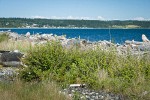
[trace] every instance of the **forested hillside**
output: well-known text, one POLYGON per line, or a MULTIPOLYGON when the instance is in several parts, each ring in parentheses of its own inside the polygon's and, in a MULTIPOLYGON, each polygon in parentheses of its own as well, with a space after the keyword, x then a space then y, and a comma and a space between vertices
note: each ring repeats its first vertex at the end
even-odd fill
POLYGON ((109 21, 93 20, 70 20, 58 19, 60 20, 56 19, 37 19, 21 18, 0 18, 0 28, 150 28, 150 21, 142 21, 128 20, 124 21, 116 20, 109 21))

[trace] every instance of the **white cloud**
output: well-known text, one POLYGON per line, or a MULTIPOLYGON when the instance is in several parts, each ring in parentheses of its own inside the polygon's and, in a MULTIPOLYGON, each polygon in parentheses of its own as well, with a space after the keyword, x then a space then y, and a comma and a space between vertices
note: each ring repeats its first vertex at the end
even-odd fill
POLYGON ((67 15, 66 19, 78 19, 78 17, 68 16, 67 15))
POLYGON ((80 17, 80 19, 82 19, 89 20, 93 18, 88 17, 80 17))
POLYGON ((46 19, 76 19, 83 20, 81 19, 87 20, 94 19, 89 17, 83 16, 85 17, 72 16, 65 16, 67 17, 61 16, 62 17, 56 16, 52 16, 48 17, 42 16, 33 16, 30 18, 39 18, 43 19, 41 18, 46 19))
POLYGON ((145 18, 141 17, 135 17, 137 18, 133 18, 133 20, 145 20, 145 18))
POLYGON ((65 19, 65 17, 54 16, 50 16, 52 17, 49 17, 49 19, 65 19))
POLYGON ((68 16, 65 18, 64 16, 64 19, 75 19, 82 20, 82 19, 86 20, 90 20, 90 17, 85 17, 87 16, 82 17, 72 16, 68 16))
POLYGON ((150 19, 147 19, 143 17, 137 17, 132 20, 134 20, 145 21, 150 20, 150 19))
POLYGON ((104 17, 100 16, 99 17, 98 15, 97 20, 106 20, 104 17))
POLYGON ((42 16, 33 16, 30 18, 37 18, 44 19, 48 19, 48 17, 42 16))
POLYGON ((93 17, 81 16, 82 17, 74 16, 66 16, 68 17, 63 17, 63 19, 76 19, 83 20, 81 19, 88 20, 107 20, 105 18, 101 16, 93 17))

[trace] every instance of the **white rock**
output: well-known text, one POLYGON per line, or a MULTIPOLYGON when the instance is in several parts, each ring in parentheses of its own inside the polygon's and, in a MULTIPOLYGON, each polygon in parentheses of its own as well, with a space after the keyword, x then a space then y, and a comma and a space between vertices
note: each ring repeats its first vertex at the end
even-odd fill
POLYGON ((149 42, 149 39, 143 34, 142 33, 142 38, 143 42, 149 42))
POLYGON ((20 51, 18 50, 14 50, 14 52, 18 53, 20 51))
POLYGON ((29 38, 30 36, 30 32, 27 32, 25 36, 29 38))

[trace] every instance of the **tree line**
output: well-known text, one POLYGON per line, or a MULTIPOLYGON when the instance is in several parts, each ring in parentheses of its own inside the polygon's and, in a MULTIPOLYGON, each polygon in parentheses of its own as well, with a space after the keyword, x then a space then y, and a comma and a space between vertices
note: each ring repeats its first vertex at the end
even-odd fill
POLYGON ((82 27, 87 28, 150 28, 150 21, 144 21, 128 20, 123 21, 119 20, 104 21, 100 20, 73 20, 57 19, 40 19, 36 18, 38 19, 24 18, 0 18, 0 28, 22 28, 28 26, 34 27, 38 27, 41 28, 45 26, 46 27, 61 27, 74 28, 72 27, 80 28, 84 28, 82 27))

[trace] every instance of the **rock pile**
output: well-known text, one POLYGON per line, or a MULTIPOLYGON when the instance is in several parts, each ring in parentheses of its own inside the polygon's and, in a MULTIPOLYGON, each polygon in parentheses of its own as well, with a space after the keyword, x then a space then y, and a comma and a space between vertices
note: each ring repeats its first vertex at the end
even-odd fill
POLYGON ((18 75, 17 71, 15 71, 19 69, 17 67, 22 65, 21 61, 20 60, 23 55, 23 54, 18 51, 19 50, 11 51, 7 51, 1 50, 0 53, 0 64, 1 64, 5 67, 0 68, 0 81, 3 82, 9 82, 13 81, 16 75, 18 75))
POLYGON ((10 67, 6 67, 4 68, 0 68, 0 82, 9 82, 13 81, 16 76, 17 75, 18 75, 17 71, 15 70, 18 70, 10 67))
POLYGON ((76 99, 77 100, 123 100, 124 98, 120 95, 115 94, 103 91, 98 91, 89 89, 86 85, 74 84, 72 85, 70 85, 69 88, 65 89, 62 91, 59 92, 67 95, 68 95, 72 98, 76 99))

